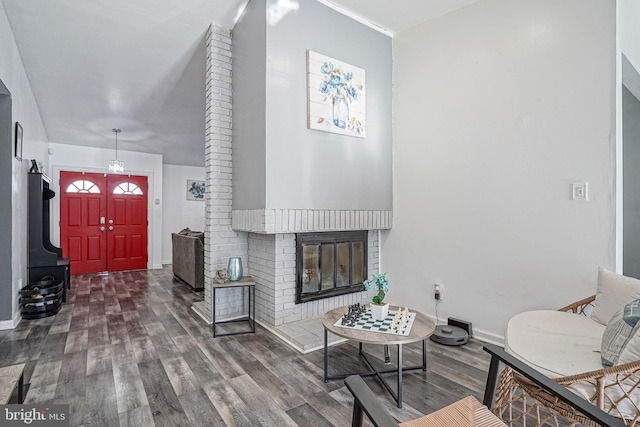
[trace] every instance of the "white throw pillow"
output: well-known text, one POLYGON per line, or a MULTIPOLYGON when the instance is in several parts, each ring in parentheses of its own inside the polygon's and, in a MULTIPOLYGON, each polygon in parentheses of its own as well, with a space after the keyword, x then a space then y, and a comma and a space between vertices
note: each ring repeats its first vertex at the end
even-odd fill
POLYGON ((632 301, 640 298, 640 280, 634 278, 623 276, 600 267, 598 270, 598 280, 596 298, 594 302, 594 308, 591 317, 594 320, 606 326, 614 314, 623 308, 632 301))
POLYGON ((636 334, 632 336, 625 347, 620 354, 617 363, 619 365, 640 360, 640 334, 636 333, 636 334))
POLYGON ((606 327, 602 337, 601 352, 601 356, 602 366, 606 368, 613 366, 619 363, 620 356, 626 349, 631 340, 633 340, 640 328, 640 300, 634 300, 616 313, 611 319, 606 327))

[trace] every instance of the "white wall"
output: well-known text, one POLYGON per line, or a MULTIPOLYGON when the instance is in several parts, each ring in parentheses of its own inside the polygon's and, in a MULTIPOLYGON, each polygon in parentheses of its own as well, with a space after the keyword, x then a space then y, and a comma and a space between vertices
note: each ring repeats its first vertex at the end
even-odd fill
POLYGON ((162 215, 163 220, 162 233, 162 263, 171 263, 172 257, 172 248, 171 233, 179 231, 187 227, 193 230, 204 231, 205 221, 205 203, 201 201, 194 201, 186 200, 187 179, 205 181, 205 167, 197 167, 170 165, 164 164, 163 169, 163 199, 168 202, 163 204, 162 215))
POLYGON ((636 0, 618 0, 617 3, 618 10, 619 40, 621 50, 637 71, 640 70, 640 1, 636 0))
POLYGON ((392 203, 392 55, 391 38, 316 1, 301 1, 298 9, 273 25, 269 24, 270 11, 281 7, 277 0, 251 1, 233 31, 233 210, 273 209, 346 210, 390 210, 392 203), (366 70, 366 139, 307 129, 307 69, 306 58, 308 49, 366 70))
POLYGON ((14 158, 12 162, 12 195, 11 199, 12 211, 12 267, 11 284, 13 291, 13 320, 4 322, 0 320, 0 329, 12 327, 19 318, 19 313, 17 303, 19 290, 27 281, 27 182, 26 175, 29 168, 29 159, 35 159, 46 162, 47 137, 37 105, 16 44, 5 13, 4 7, 0 7, 0 78, 12 93, 12 109, 13 121, 19 121, 24 128, 23 139, 23 160, 19 161, 14 158))
MULTIPOLYGON (((149 257, 148 268, 162 268, 162 217, 163 191, 163 171, 161 155, 118 150, 119 159, 124 161, 126 173, 133 175, 147 175, 149 187, 148 212, 149 227, 148 234, 148 251, 149 257)), ((51 143, 50 146, 54 153, 50 157, 49 175, 52 179, 52 189, 59 194, 59 174, 60 170, 97 172, 107 173, 109 159, 114 158, 114 150, 63 144, 51 143)), ((59 197, 55 197, 52 201, 51 207, 52 221, 52 243, 59 246, 59 197)))
POLYGON ((394 226, 390 232, 383 232, 381 269, 389 274, 391 285, 390 300, 434 314, 433 283, 444 284, 443 299, 439 308, 441 322, 452 316, 472 321, 478 334, 501 341, 506 321, 518 312, 531 309, 553 309, 595 293, 597 266, 615 267, 615 4, 598 0, 485 0, 394 35, 394 226), (571 201, 571 182, 589 181, 590 201, 571 201))

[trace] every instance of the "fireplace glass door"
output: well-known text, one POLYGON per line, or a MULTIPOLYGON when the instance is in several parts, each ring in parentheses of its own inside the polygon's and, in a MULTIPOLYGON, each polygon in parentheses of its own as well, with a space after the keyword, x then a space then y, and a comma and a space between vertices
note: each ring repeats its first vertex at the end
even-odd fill
POLYGON ((367 275, 367 231, 359 231, 355 232, 317 233, 297 234, 297 262, 298 278, 296 303, 298 303, 365 290, 362 284, 367 275))

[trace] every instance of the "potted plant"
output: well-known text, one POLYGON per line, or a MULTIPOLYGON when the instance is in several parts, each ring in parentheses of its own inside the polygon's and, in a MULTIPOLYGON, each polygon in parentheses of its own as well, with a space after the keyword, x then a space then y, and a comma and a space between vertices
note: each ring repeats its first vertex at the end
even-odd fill
POLYGON ((365 280, 363 284, 367 290, 377 290, 378 292, 372 299, 370 306, 373 320, 383 320, 387 317, 389 306, 389 304, 383 302, 384 298, 390 287, 386 273, 381 274, 375 274, 371 280, 365 280))

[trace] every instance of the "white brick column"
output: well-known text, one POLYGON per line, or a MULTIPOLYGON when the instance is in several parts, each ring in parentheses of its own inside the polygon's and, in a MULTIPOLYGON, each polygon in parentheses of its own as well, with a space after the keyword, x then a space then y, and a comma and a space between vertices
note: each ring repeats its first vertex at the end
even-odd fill
MULTIPOLYGON (((206 86, 206 119, 205 162, 207 191, 206 198, 205 231, 205 301, 202 309, 198 309, 207 319, 211 320, 212 297, 211 284, 216 270, 227 267, 229 257, 238 256, 243 258, 244 275, 249 274, 247 251, 248 246, 246 233, 233 231, 232 226, 232 39, 230 30, 213 25, 207 31, 206 86)), ((216 315, 223 319, 237 316, 246 313, 240 288, 217 292, 216 315)))

